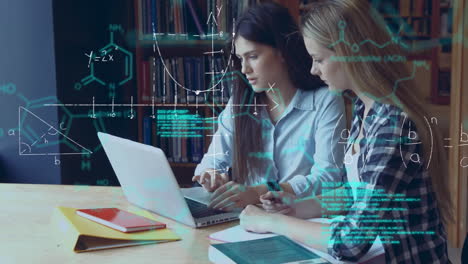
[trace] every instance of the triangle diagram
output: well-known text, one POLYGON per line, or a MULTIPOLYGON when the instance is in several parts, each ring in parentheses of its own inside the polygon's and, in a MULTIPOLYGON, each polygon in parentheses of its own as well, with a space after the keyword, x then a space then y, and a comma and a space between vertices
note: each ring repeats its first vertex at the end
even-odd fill
POLYGON ((92 154, 92 152, 64 134, 58 129, 51 125, 29 110, 20 106, 19 109, 19 122, 18 126, 19 146, 19 155, 73 155, 92 154), (66 151, 61 152, 57 152, 57 145, 61 143, 67 144, 66 151))

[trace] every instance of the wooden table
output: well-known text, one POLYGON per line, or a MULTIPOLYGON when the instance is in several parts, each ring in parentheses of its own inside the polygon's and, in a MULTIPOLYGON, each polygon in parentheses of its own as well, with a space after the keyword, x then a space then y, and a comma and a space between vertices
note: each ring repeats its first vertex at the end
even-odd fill
POLYGON ((201 229, 194 229, 164 217, 156 216, 158 220, 162 221, 181 236, 182 240, 174 242, 96 251, 83 253, 74 253, 71 248, 60 248, 55 241, 53 232, 57 232, 57 228, 50 223, 52 212, 56 206, 66 206, 78 208, 105 207, 116 207, 128 210, 134 208, 125 198, 120 187, 110 187, 50 185, 12 184, 0 184, 0 242, 0 263, 61 263, 124 263, 128 264, 145 263, 209 263, 208 256, 208 248, 211 241, 207 238, 209 234, 238 224, 238 221, 213 226, 201 229))

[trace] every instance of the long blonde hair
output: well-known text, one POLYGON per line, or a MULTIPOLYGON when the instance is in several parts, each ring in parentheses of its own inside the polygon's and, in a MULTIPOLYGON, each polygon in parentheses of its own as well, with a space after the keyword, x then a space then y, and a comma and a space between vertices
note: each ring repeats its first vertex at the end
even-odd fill
POLYGON ((440 131, 435 127, 430 130, 426 111, 421 99, 417 92, 415 83, 405 61, 384 61, 394 55, 406 58, 407 52, 403 43, 396 39, 385 25, 385 21, 371 5, 368 0, 325 0, 314 3, 310 11, 302 20, 302 32, 304 36, 313 39, 319 44, 335 52, 336 58, 349 58, 347 63, 342 63, 345 71, 359 90, 369 97, 382 103, 396 106, 403 110, 414 123, 418 129, 418 135, 422 143, 422 154, 432 180, 432 186, 435 192, 442 220, 447 223, 453 219, 452 204, 448 189, 446 176, 448 171, 447 161, 440 131), (433 146, 432 150, 429 146, 433 146))

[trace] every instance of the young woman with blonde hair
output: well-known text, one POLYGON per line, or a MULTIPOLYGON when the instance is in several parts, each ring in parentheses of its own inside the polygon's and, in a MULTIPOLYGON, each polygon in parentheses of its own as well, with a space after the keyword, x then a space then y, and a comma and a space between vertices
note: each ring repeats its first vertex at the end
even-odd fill
POLYGON ((447 173, 447 158, 444 151, 440 134, 435 127, 430 127, 427 114, 415 90, 416 85, 404 59, 406 55, 405 44, 396 39, 386 26, 384 21, 367 0, 325 0, 315 3, 307 16, 303 19, 302 30, 306 47, 314 61, 311 72, 326 82, 332 90, 339 92, 350 91, 357 95, 354 104, 352 125, 347 147, 347 157, 351 157, 350 162, 345 161, 347 174, 344 183, 353 188, 352 204, 343 215, 334 217, 329 224, 311 223, 292 216, 272 212, 295 212, 296 203, 286 204, 287 199, 292 199, 287 193, 268 193, 261 198, 266 211, 250 205, 241 213, 241 224, 248 230, 260 232, 274 232, 288 236, 317 249, 325 251, 337 259, 356 261, 365 255, 378 236, 384 244, 386 263, 450 263, 447 254, 447 241, 444 225, 452 219, 451 202, 445 177, 447 173), (280 201, 271 202, 273 195, 280 201))

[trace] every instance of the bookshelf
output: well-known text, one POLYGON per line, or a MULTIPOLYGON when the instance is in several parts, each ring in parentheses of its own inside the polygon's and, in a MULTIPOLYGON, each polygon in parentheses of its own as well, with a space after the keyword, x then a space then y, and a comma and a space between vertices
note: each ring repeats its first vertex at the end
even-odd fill
MULTIPOLYGON (((450 127, 450 138, 455 139, 461 139, 462 133, 467 133, 468 116, 468 39, 461 36, 468 36, 467 32, 468 15, 467 17, 468 4, 467 0, 453 1, 453 36, 451 68, 452 70, 451 82, 452 86, 450 108, 451 106, 450 127)), ((449 149, 449 186, 454 209, 455 221, 448 226, 447 231, 448 237, 452 247, 461 248, 468 231, 468 170, 462 162, 464 157, 468 157, 468 148, 462 145, 460 140, 453 141, 455 146, 449 149)))
MULTIPOLYGON (((175 175, 184 175, 184 179, 178 178, 179 184, 189 186, 195 168, 207 150, 216 129, 215 118, 222 111, 230 96, 230 82, 219 77, 226 73, 230 54, 226 54, 232 42, 230 40, 234 21, 247 7, 267 1, 257 0, 176 0, 170 1, 134 0, 136 43, 135 51, 136 55, 137 99, 138 103, 145 106, 137 108, 138 126, 138 138, 140 142, 157 146, 165 151, 175 175), (187 117, 185 121, 167 117, 177 115, 187 117)), ((299 17, 299 1, 275 0, 287 8, 295 17, 299 17)))
MULTIPOLYGON (((443 60, 441 52, 442 51, 441 44, 441 11, 442 0, 411 0, 413 1, 399 0, 401 14, 402 12, 402 6, 407 17, 404 18, 406 23, 410 26, 410 30, 414 32, 412 35, 405 32, 403 37, 406 37, 413 42, 413 46, 416 50, 421 46, 429 46, 430 48, 423 51, 424 55, 413 59, 430 61, 431 65, 430 74, 431 78, 430 87, 430 103, 438 105, 444 105, 449 104, 450 92, 450 67, 443 68, 442 62, 443 60)), ((444 62, 447 56, 450 54, 445 54, 444 62)))
POLYGON ((412 41, 413 46, 417 51, 422 46, 430 47, 423 49, 422 54, 416 51, 415 55, 410 56, 410 59, 430 61, 431 65, 430 74, 431 78, 429 95, 431 104, 436 105, 448 105, 450 102, 450 74, 451 49, 452 13, 452 0, 399 0, 399 7, 400 15, 407 15, 400 18, 407 24, 411 33, 403 32, 403 38, 412 41))
MULTIPOLYGON (((450 77, 451 45, 452 40, 451 36, 453 15, 452 0, 401 0, 397 1, 385 0, 369 0, 372 4, 382 15, 386 21, 388 26, 404 40, 411 48, 411 52, 408 58, 411 61, 419 60, 431 63, 430 72, 430 82, 423 92, 428 102, 433 105, 447 105, 450 101, 450 77)), ((300 10, 302 15, 318 0, 305 0, 301 2, 300 10)))

